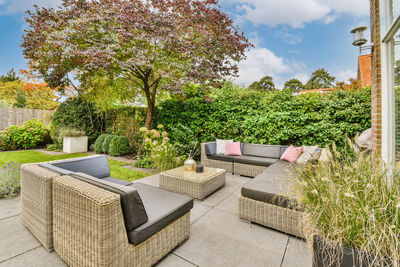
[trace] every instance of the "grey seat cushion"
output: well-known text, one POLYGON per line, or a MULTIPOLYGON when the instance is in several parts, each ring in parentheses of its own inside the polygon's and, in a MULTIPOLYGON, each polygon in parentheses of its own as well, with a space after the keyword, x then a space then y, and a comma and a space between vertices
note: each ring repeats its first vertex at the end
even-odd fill
POLYGON ((268 158, 252 156, 244 155, 242 156, 235 156, 233 159, 234 162, 245 164, 268 167, 269 166, 278 160, 279 159, 273 158, 268 158))
POLYGON ((294 200, 287 196, 291 189, 292 184, 293 174, 291 167, 292 165, 285 162, 279 160, 261 173, 252 180, 247 183, 242 187, 241 192, 242 196, 256 200, 284 207, 289 207, 294 200))
POLYGON ((134 184, 133 183, 128 181, 122 180, 112 177, 106 177, 104 178, 99 178, 104 181, 108 181, 114 183, 126 186, 134 184))
POLYGON ((190 211, 193 206, 193 199, 186 196, 174 193, 151 186, 140 183, 135 183, 129 187, 136 188, 141 196, 148 215, 148 221, 144 224, 131 231, 128 231, 128 239, 131 244, 137 245, 149 238, 183 215, 190 211))
POLYGON ((99 179, 83 173, 78 173, 70 174, 70 176, 85 182, 96 186, 106 190, 120 195, 121 206, 125 224, 127 231, 132 230, 145 223, 148 221, 148 216, 138 191, 134 188, 129 186, 125 186, 107 181, 103 179, 99 179))
POLYGON ((223 161, 229 162, 233 162, 233 160, 235 156, 231 156, 221 155, 216 154, 214 155, 209 155, 207 156, 208 158, 209 159, 223 161))
POLYGON ((251 144, 244 144, 243 149, 243 155, 253 156, 269 158, 274 158, 278 159, 280 155, 280 146, 276 145, 271 145, 251 144))
POLYGON ((78 158, 70 160, 66 160, 62 162, 55 163, 51 164, 56 167, 74 172, 81 172, 99 178, 110 177, 110 171, 108 163, 106 156, 91 156, 87 157, 78 158))

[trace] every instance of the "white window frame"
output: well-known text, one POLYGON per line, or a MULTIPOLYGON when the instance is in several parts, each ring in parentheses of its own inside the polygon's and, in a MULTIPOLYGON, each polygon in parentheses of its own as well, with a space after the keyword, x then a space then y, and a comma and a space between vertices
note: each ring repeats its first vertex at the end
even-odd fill
POLYGON ((381 138, 382 144, 382 158, 388 166, 392 166, 396 163, 395 152, 395 140, 396 136, 395 131, 395 107, 394 80, 393 74, 394 62, 393 38, 395 34, 400 28, 400 16, 394 19, 391 16, 392 0, 380 0, 380 8, 381 6, 380 15, 381 20, 380 23, 381 27, 380 30, 382 38, 381 45, 381 86, 382 128, 381 138))

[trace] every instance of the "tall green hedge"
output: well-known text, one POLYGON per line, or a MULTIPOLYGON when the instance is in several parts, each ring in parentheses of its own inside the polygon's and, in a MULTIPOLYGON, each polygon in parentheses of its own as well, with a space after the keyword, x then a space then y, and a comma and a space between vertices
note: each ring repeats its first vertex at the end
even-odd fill
POLYGON ((60 104, 57 109, 53 116, 51 124, 51 134, 53 139, 55 143, 59 142, 58 137, 59 132, 60 128, 69 128, 84 131, 88 137, 89 143, 93 143, 101 133, 103 125, 102 111, 94 105, 90 103, 85 102, 79 98, 73 98, 75 99, 70 99, 60 104))
POLYGON ((369 128, 371 124, 371 106, 370 87, 359 91, 337 91, 327 94, 308 94, 294 95, 287 91, 280 91, 272 93, 261 93, 250 91, 226 90, 219 94, 215 94, 210 97, 200 95, 183 100, 175 98, 168 99, 159 103, 155 113, 154 124, 162 124, 169 133, 172 143, 181 137, 174 136, 174 128, 189 127, 199 142, 213 141, 215 138, 232 139, 239 141, 251 143, 292 145, 312 145, 316 144, 322 147, 335 142, 339 147, 344 144, 346 135, 352 137, 357 133, 369 128))

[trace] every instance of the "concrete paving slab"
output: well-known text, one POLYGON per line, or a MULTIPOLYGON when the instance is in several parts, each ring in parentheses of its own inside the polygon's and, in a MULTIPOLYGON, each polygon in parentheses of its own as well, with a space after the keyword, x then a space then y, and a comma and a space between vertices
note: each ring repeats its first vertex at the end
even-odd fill
POLYGON ((259 226, 241 222, 238 217, 230 213, 213 209, 199 219, 192 225, 190 238, 180 247, 173 252, 183 258, 196 265, 203 266, 250 266, 254 267, 261 266, 265 267, 272 266, 280 266, 289 237, 287 235, 259 226))
POLYGON ((153 186, 158 187, 159 187, 159 174, 154 175, 150 176, 137 180, 133 181, 135 182, 138 182, 153 186))
POLYGON ((38 247, 41 245, 33 235, 24 227, 20 221, 20 216, 14 216, 0 221, 0 263, 6 260, 38 247))
POLYGON ((193 209, 191 210, 190 221, 191 225, 194 222, 209 211, 211 210, 211 208, 207 206, 205 206, 196 201, 195 200, 193 209))
POLYGON ((226 185, 222 188, 212 194, 202 201, 201 204, 204 205, 211 207, 214 207, 222 201, 236 190, 240 188, 243 184, 247 182, 249 178, 240 177, 235 175, 227 174, 226 181, 226 185))
POLYGON ((179 257, 174 254, 170 254, 164 258, 153 267, 194 267, 197 265, 192 264, 185 260, 179 257))
POLYGON ((54 252, 50 253, 42 246, 39 247, 26 252, 19 256, 10 259, 0 263, 0 267, 6 266, 15 267, 19 266, 30 267, 39 266, 46 267, 50 267, 67 266, 61 258, 54 252))
POLYGON ((14 216, 20 214, 20 197, 13 197, 15 198, 10 198, 1 200, 0 213, 0 220, 14 216))
POLYGON ((236 190, 227 197, 220 203, 215 207, 216 209, 234 214, 235 216, 239 216, 238 207, 239 203, 238 200, 240 195, 241 189, 242 188, 240 188, 236 190))
POLYGON ((312 265, 312 258, 311 254, 308 249, 308 246, 306 242, 300 239, 294 237, 290 237, 289 240, 284 259, 282 265, 282 267, 311 267, 312 265))

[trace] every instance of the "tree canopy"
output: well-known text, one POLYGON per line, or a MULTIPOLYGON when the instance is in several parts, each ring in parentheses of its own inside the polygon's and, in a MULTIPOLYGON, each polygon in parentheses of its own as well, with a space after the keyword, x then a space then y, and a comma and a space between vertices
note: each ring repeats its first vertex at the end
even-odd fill
POLYGON ((273 82, 273 78, 270 76, 264 76, 264 77, 259 80, 261 81, 256 81, 252 83, 248 88, 256 91, 265 92, 272 91, 276 90, 275 85, 273 82))
POLYGON ((330 75, 328 71, 323 68, 319 68, 321 69, 318 69, 312 73, 311 77, 307 83, 306 86, 307 89, 312 89, 329 88, 334 87, 334 83, 336 78, 330 75))
POLYGON ((284 89, 285 89, 289 90, 293 92, 297 92, 301 90, 304 90, 305 87, 301 81, 295 78, 293 78, 285 82, 283 90, 284 89))
POLYGON ((45 81, 53 88, 58 87, 62 89, 70 85, 77 87, 72 81, 76 80, 81 84, 79 89, 82 94, 88 91, 95 95, 107 89, 115 90, 120 81, 129 81, 130 85, 125 85, 118 94, 111 93, 106 96, 116 96, 123 100, 130 99, 139 93, 143 95, 148 107, 146 125, 150 128, 156 97, 160 90, 166 90, 173 93, 182 93, 182 85, 189 83, 199 83, 217 85, 227 76, 238 74, 237 62, 245 58, 245 50, 251 45, 227 15, 220 11, 219 0, 149 0, 145 1, 129 0, 63 0, 62 6, 57 9, 35 7, 33 12, 29 11, 26 20, 29 26, 25 33, 22 44, 24 56, 45 81), (95 87, 98 83, 106 84, 105 88, 95 87))

